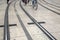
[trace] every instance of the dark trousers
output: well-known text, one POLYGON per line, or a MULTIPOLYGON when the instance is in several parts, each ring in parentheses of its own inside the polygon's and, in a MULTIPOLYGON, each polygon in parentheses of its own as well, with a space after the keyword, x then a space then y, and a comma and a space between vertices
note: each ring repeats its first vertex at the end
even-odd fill
POLYGON ((9 1, 10 0, 7 0, 7 5, 9 1))

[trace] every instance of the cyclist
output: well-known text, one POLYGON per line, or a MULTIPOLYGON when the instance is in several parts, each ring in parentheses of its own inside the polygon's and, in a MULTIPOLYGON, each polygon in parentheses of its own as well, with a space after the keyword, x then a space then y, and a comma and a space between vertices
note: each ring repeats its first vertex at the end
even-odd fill
POLYGON ((33 5, 35 3, 37 3, 37 0, 32 0, 33 5))
POLYGON ((38 7, 37 0, 32 0, 33 9, 34 8, 37 10, 38 7))

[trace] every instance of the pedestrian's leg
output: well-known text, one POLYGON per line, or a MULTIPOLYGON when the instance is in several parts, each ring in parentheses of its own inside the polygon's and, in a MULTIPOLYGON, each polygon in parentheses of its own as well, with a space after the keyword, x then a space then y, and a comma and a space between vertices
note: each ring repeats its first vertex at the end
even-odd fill
POLYGON ((9 1, 10 0, 7 0, 7 5, 9 1))

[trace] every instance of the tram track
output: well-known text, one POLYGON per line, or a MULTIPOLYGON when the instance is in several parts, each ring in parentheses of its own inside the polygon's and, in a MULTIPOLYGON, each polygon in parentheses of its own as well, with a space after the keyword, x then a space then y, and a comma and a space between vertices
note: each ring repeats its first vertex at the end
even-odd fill
MULTIPOLYGON (((7 7, 5 12, 4 25, 4 39, 2 40, 11 40, 10 35, 9 23, 9 19, 7 18, 9 18, 8 13, 9 8, 13 1, 9 3, 7 7)), ((16 1, 15 1, 14 5, 14 9, 16 13, 16 15, 24 31, 28 40, 33 40, 30 35, 26 28, 25 27, 25 26, 22 21, 19 15, 18 14, 18 13, 15 7, 17 5, 15 5, 17 1, 20 1, 18 0, 16 1)), ((2 24, 2 26, 3 26, 3 25, 2 24)), ((10 24, 10 26, 11 26, 11 25, 10 24)))
POLYGON ((8 4, 5 12, 4 23, 4 36, 3 40, 10 40, 10 34, 9 27, 9 23, 8 16, 9 18, 8 13, 9 7, 10 5, 14 0, 8 4))
POLYGON ((8 13, 10 5, 14 2, 14 0, 9 3, 7 5, 5 13, 4 22, 4 35, 3 40, 10 40, 10 31, 9 26, 12 26, 16 24, 13 24, 9 25, 9 15, 8 17, 9 13, 8 13))
POLYGON ((60 7, 57 6, 49 3, 44 0, 39 0, 41 3, 50 8, 55 9, 58 13, 60 11, 60 7))
MULTIPOLYGON (((18 14, 22 14, 18 12, 17 8, 14 6, 14 10, 15 10, 17 17, 24 31, 27 38, 28 40, 34 40, 34 39, 36 40, 35 38, 33 38, 33 35, 32 35, 34 32, 32 34, 30 32, 32 32, 32 30, 31 31, 30 30, 28 30, 28 28, 29 26, 27 26, 23 24, 27 24, 23 21, 24 20, 24 18, 28 20, 26 17, 22 18, 21 15, 18 14), (29 32, 29 34, 28 33, 29 32), (31 35, 30 35, 31 34, 31 35), (30 36, 29 35, 30 35, 30 36), (30 37, 31 36, 31 37, 30 37)), ((22 13, 23 16, 27 16, 22 13)), ((25 12, 21 9, 22 11, 25 12)), ((20 6, 19 6, 20 7, 20 6)), ((29 18, 29 17, 28 17, 29 18)))
MULTIPOLYGON (((22 27, 28 40, 33 40, 26 28, 24 24, 21 19, 21 18, 18 13, 15 6, 17 5, 15 5, 17 1, 14 3, 14 8, 15 12, 20 24, 21 24, 22 27)), ((18 1, 19 1, 20 0, 18 0, 18 1)))
POLYGON ((53 36, 41 25, 36 21, 38 20, 36 20, 25 10, 21 4, 21 0, 20 3, 20 5, 22 9, 25 13, 34 23, 45 35, 51 40, 58 40, 53 36))
POLYGON ((60 12, 58 12, 45 6, 46 5, 41 4, 40 0, 38 3, 38 4, 43 7, 59 15, 60 15, 60 12))
POLYGON ((59 5, 60 5, 59 3, 56 2, 56 0, 54 1, 54 0, 51 0, 50 2, 47 1, 46 0, 43 0, 53 5, 56 5, 57 7, 60 7, 59 5), (50 2, 53 2, 53 3, 50 3, 50 2), (54 4, 55 3, 55 4, 54 4))
MULTIPOLYGON (((58 40, 53 36, 41 25, 36 21, 38 20, 36 20, 29 14, 28 13, 22 6, 20 1, 20 5, 22 9, 29 18, 34 22, 36 26, 42 30, 44 34, 46 34, 49 39, 52 40, 58 40)), ((10 40, 10 36, 9 27, 8 14, 8 10, 10 5, 13 1, 10 3, 9 3, 6 9, 4 22, 4 40, 10 40)), ((25 27, 24 23, 22 22, 21 18, 18 13, 15 7, 15 5, 17 1, 14 3, 14 9, 17 17, 25 33, 28 39, 29 40, 33 40, 29 33, 25 27)))
POLYGON ((55 7, 60 8, 60 6, 55 5, 48 2, 44 0, 43 0, 44 2, 55 7))

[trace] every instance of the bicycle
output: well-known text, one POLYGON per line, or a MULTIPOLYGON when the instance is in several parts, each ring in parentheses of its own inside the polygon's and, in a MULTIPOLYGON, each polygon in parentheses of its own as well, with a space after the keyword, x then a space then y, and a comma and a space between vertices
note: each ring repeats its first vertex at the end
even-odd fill
POLYGON ((38 9, 38 5, 37 0, 32 0, 32 3, 33 9, 37 10, 38 9))

